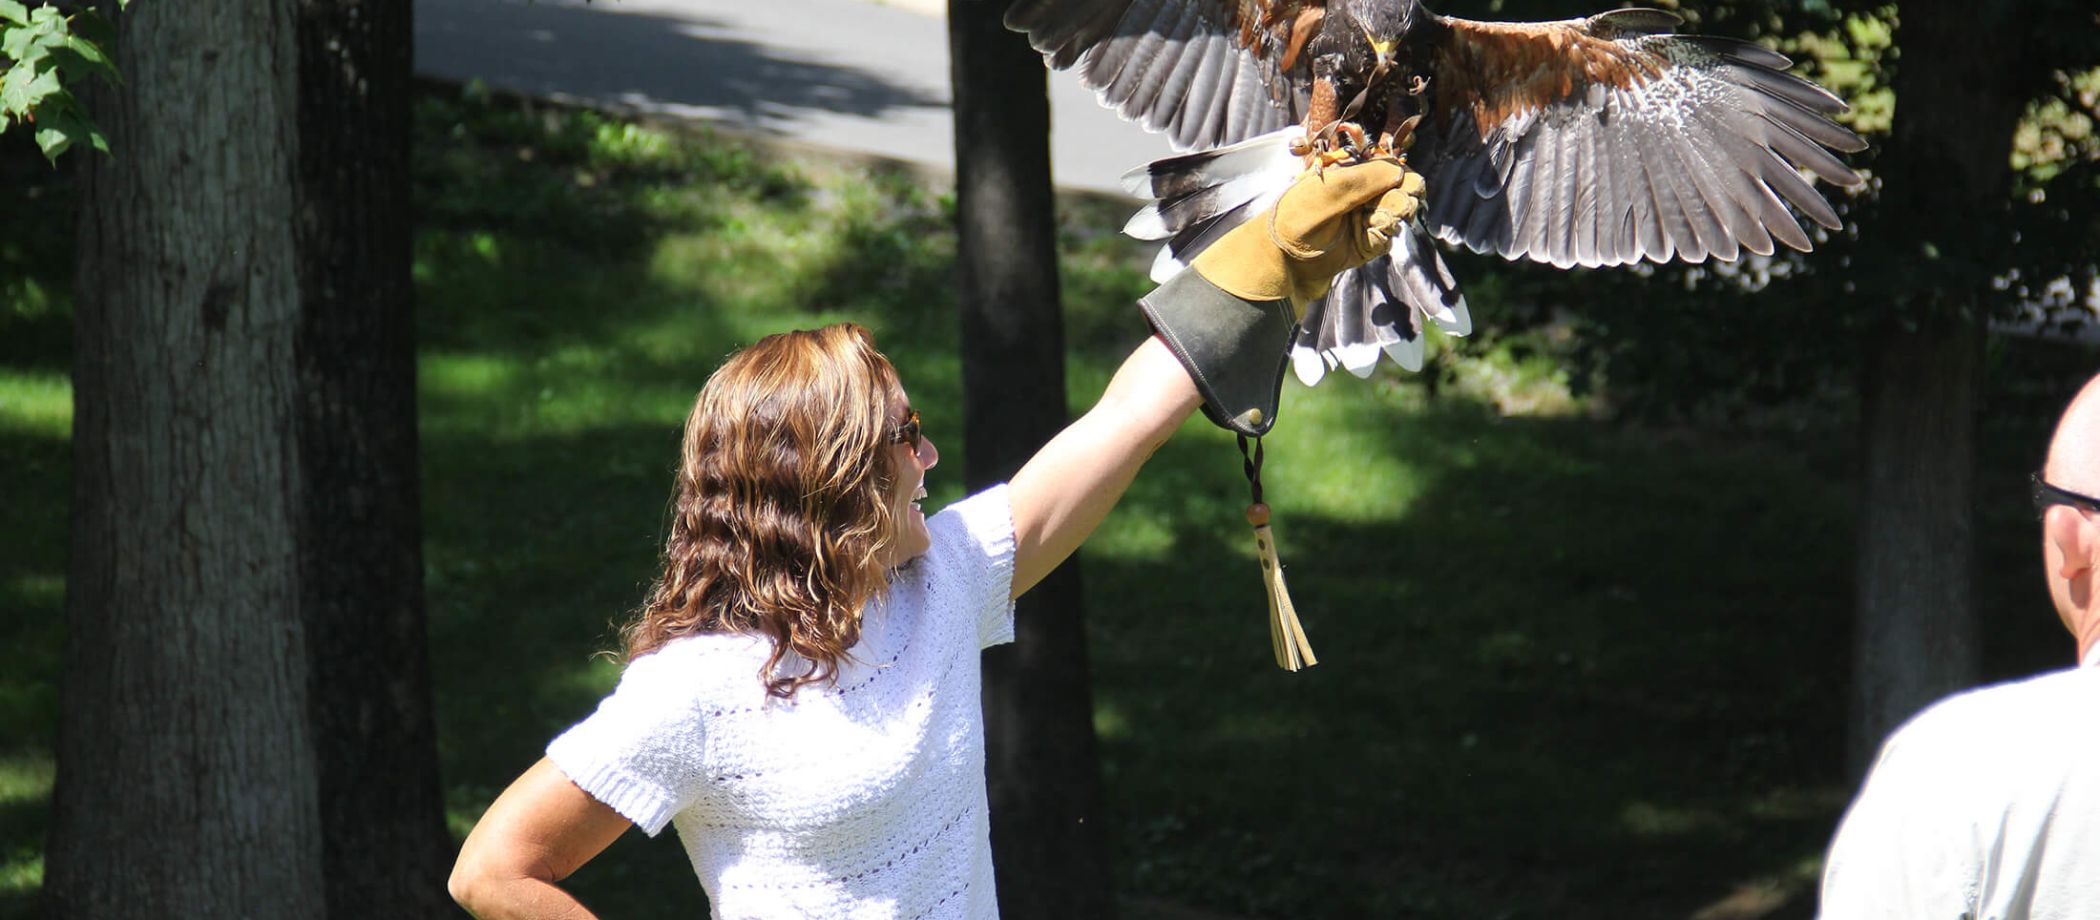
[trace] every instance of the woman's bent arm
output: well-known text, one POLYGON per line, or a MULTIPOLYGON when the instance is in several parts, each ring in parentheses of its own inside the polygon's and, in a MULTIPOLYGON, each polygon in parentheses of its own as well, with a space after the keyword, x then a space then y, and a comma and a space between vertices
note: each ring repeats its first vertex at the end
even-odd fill
POLYGON ((1045 445, 1010 481, 1010 497, 1016 534, 1016 548, 1012 595, 1017 597, 1044 578, 1091 534, 1127 489, 1141 466, 1201 403, 1201 398, 1182 363, 1155 337, 1150 337, 1123 363, 1095 406, 1045 445))
POLYGON ((464 842, 448 884, 452 898, 480 920, 507 918, 539 918, 575 920, 594 916, 556 884, 606 848, 632 823, 576 786, 552 762, 543 758, 506 789, 485 813, 464 842))

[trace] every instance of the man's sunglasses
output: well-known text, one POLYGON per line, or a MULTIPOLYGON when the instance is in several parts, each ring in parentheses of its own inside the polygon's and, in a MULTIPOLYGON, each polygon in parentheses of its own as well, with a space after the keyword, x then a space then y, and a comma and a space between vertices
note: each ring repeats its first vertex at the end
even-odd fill
POLYGON ((2100 498, 2095 497, 2064 489, 2049 483, 2043 479, 2041 473, 2033 473, 2031 477, 2031 496, 2038 516, 2044 514, 2049 507, 2060 504, 2075 507, 2087 512, 2100 513, 2100 498))
POLYGON ((890 443, 909 443, 915 453, 919 451, 921 446, 922 430, 920 417, 916 410, 908 409, 906 418, 891 432, 890 443))

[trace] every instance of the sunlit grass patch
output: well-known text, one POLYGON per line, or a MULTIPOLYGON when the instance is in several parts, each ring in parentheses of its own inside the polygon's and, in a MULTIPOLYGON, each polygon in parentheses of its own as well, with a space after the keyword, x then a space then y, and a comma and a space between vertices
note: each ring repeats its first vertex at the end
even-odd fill
POLYGON ((0 905, 10 900, 29 901, 42 889, 44 860, 42 853, 34 850, 22 849, 0 856, 0 905))
POLYGON ((70 438, 73 413, 71 382, 64 373, 45 373, 0 369, 0 430, 61 440, 70 438))
POLYGON ((0 757, 0 808, 40 802, 48 798, 51 792, 55 776, 55 764, 47 754, 13 754, 0 757))
POLYGON ((0 916, 13 916, 19 906, 25 917, 27 906, 33 903, 43 884, 42 820, 52 789, 55 773, 54 763, 48 754, 16 752, 0 756, 0 814, 8 815, 17 826, 0 833, 0 916))

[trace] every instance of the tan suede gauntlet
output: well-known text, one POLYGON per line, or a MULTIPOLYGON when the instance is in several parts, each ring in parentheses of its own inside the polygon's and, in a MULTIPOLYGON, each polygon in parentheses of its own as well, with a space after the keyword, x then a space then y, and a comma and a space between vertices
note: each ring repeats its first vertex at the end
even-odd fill
POLYGON ((1394 229, 1412 218, 1422 205, 1422 179, 1393 160, 1379 160, 1299 175, 1273 208, 1244 222, 1197 256, 1187 270, 1139 300, 1151 324, 1190 373, 1204 399, 1203 412, 1216 425, 1250 437, 1262 437, 1274 425, 1288 352, 1304 309, 1328 290, 1335 275, 1387 252, 1394 229))
POLYGON ((1423 178, 1389 158, 1303 173, 1266 216, 1259 216, 1232 230, 1196 257, 1190 266, 1223 291, 1249 301, 1289 300, 1296 314, 1327 291, 1336 275, 1388 252, 1394 227, 1411 220, 1422 205, 1423 178))

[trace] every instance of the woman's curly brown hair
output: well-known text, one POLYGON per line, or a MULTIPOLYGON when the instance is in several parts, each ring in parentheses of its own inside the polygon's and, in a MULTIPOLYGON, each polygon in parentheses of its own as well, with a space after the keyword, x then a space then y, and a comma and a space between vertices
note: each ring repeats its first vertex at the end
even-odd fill
POLYGON ((902 392, 893 365, 875 349, 871 333, 856 324, 770 335, 728 359, 705 383, 687 420, 661 574, 637 616, 621 630, 629 661, 687 634, 726 632, 766 636, 773 647, 759 674, 770 696, 790 699, 804 685, 832 679, 860 635, 862 607, 886 585, 885 553, 894 534, 889 488, 899 466, 891 450, 892 414, 902 392), (800 674, 779 673, 790 652, 808 664, 800 674))

